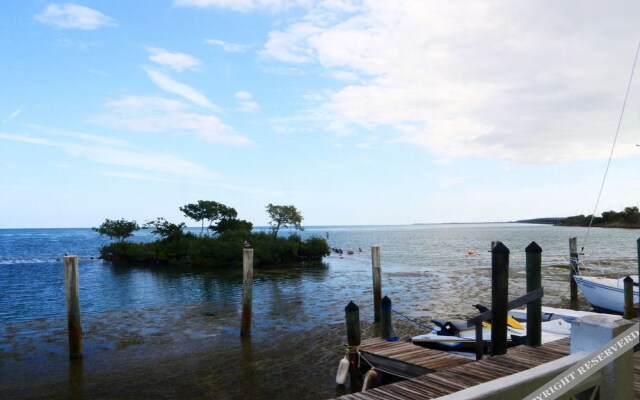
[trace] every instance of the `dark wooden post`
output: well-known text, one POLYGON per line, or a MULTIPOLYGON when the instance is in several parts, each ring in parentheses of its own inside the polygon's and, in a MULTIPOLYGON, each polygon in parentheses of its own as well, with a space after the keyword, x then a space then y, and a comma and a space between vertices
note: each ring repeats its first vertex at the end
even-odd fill
POLYGON ((349 352, 351 388, 353 388, 359 385, 359 371, 357 365, 357 348, 361 343, 359 312, 359 307, 351 300, 345 308, 345 315, 347 331, 347 343, 349 352))
POLYGON ((483 335, 483 323, 482 321, 478 321, 475 325, 476 348, 476 360, 481 360, 483 357, 484 344, 483 335))
POLYGON ((570 256, 570 300, 577 300, 578 298, 577 289, 577 285, 573 277, 577 273, 578 259, 579 256, 577 248, 577 238, 569 238, 570 256))
POLYGON ((508 298, 508 278, 509 258, 510 250, 501 242, 496 245, 492 251, 492 314, 491 329, 492 355, 501 355, 506 354, 507 346, 507 320, 508 312, 507 308, 508 298))
POLYGON ((392 303, 390 299, 386 296, 384 296, 381 301, 380 305, 381 327, 381 338, 386 339, 390 338, 392 334, 392 320, 391 315, 392 303))
POLYGON ((634 318, 634 302, 633 283, 633 279, 629 276, 623 279, 624 285, 624 319, 630 319, 634 318))
POLYGON ((65 284, 67 310, 68 328, 69 354, 71 359, 83 358, 83 341, 80 314, 79 293, 78 257, 79 256, 64 256, 64 262, 65 284))
MULTIPOLYGON (((542 250, 538 244, 534 241, 525 249, 526 255, 526 281, 527 293, 534 291, 542 286, 541 273, 541 256, 542 250)), ((530 346, 541 346, 541 341, 542 303, 540 298, 531 302, 527 306, 527 329, 526 344, 530 346)))
POLYGON ((637 261, 638 269, 638 279, 640 284, 640 238, 638 238, 637 241, 637 245, 638 263, 637 261))
POLYGON ((252 290, 253 268, 253 249, 246 246, 243 250, 243 284, 242 305, 241 328, 240 336, 251 336, 252 312, 252 290))
POLYGON ((372 265, 373 287, 374 314, 374 322, 379 322, 381 315, 380 305, 381 299, 381 275, 380 252, 380 246, 373 246, 371 250, 372 258, 372 265))

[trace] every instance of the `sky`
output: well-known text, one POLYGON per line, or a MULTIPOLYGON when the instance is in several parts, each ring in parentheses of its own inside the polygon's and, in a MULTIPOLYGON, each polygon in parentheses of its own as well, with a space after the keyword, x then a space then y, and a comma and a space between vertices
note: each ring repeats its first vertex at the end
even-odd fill
POLYGON ((640 198, 640 77, 633 76, 624 113, 622 111, 640 37, 640 2, 630 0, 490 1, 370 0, 102 0, 61 3, 37 0, 3 0, 0 15, 0 228, 93 227, 108 218, 130 218, 140 223, 160 217, 197 226, 179 211, 179 206, 209 199, 237 209, 238 217, 262 226, 267 224, 266 204, 295 205, 304 218, 303 225, 359 225, 503 221, 597 213, 637 205, 640 198), (613 155, 597 209, 596 203, 612 148, 613 155))

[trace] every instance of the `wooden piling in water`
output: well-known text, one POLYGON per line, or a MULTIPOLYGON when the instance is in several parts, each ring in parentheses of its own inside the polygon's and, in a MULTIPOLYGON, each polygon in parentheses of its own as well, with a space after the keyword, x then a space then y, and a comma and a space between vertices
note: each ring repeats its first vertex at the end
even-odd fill
POLYGON ((384 296, 381 301, 380 304, 381 338, 386 340, 392 336, 392 320, 391 315, 392 303, 390 299, 386 296, 384 296))
POLYGON ((509 250, 504 244, 500 242, 492 249, 492 316, 491 327, 492 355, 501 355, 506 354, 507 348, 507 320, 508 312, 507 308, 508 298, 508 284, 509 250))
MULTIPOLYGON (((527 293, 534 291, 542 286, 541 273, 541 257, 542 249, 535 241, 530 243, 525 250, 526 254, 526 281, 527 293)), ((527 306, 527 327, 526 344, 530 346, 541 346, 542 303, 540 298, 531 302, 527 306)))
POLYGON ((372 260, 372 266, 373 288, 374 316, 374 322, 379 322, 381 315, 380 307, 381 297, 381 275, 380 252, 380 246, 374 246, 371 248, 372 260))
POLYGON ((347 342, 349 354, 350 368, 350 375, 351 387, 353 388, 360 385, 359 371, 357 365, 358 358, 357 351, 358 346, 360 346, 361 342, 359 311, 359 307, 351 300, 345 308, 345 316, 347 332, 347 342))
POLYGON ((246 247, 243 250, 243 282, 242 305, 241 328, 240 336, 250 336, 251 332, 252 316, 252 291, 253 269, 253 249, 246 247))
POLYGON ((577 284, 574 279, 574 275, 577 273, 579 254, 577 248, 577 238, 574 237, 569 239, 570 255, 570 300, 578 300, 578 293, 577 284))
POLYGON ((631 319, 635 317, 634 304, 633 281, 631 277, 627 275, 623 280, 624 284, 624 319, 631 319))
POLYGON ((83 342, 80 313, 79 294, 78 256, 64 256, 65 287, 67 311, 68 329, 69 355, 71 359, 83 358, 83 342))

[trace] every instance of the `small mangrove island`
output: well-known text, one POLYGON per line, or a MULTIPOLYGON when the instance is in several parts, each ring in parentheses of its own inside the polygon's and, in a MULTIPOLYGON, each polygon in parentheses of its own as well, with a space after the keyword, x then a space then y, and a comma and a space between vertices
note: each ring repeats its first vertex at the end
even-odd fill
POLYGON ((91 229, 114 240, 100 249, 100 256, 105 260, 115 263, 127 265, 169 265, 210 268, 242 266, 242 248, 251 246, 254 250, 254 266, 270 266, 297 263, 303 261, 319 261, 331 253, 326 238, 313 236, 304 240, 296 231, 285 237, 278 235, 281 228, 292 228, 303 232, 301 213, 292 205, 267 205, 266 210, 270 219, 270 230, 254 232, 252 222, 237 218, 237 211, 233 208, 215 201, 200 200, 196 203, 187 204, 179 208, 186 217, 200 223, 200 234, 186 231, 186 223, 172 223, 162 217, 146 222, 141 226, 135 221, 107 219, 98 227, 91 229), (133 242, 128 240, 138 229, 149 229, 159 239, 149 242, 133 242))

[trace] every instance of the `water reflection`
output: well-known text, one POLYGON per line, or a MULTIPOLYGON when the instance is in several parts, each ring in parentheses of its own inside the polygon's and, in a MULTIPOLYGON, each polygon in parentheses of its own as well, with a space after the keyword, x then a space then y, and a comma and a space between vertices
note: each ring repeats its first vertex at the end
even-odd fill
POLYGON ((68 383, 69 393, 69 399, 74 400, 83 398, 82 393, 83 389, 84 375, 84 362, 82 358, 70 360, 69 365, 68 383))

